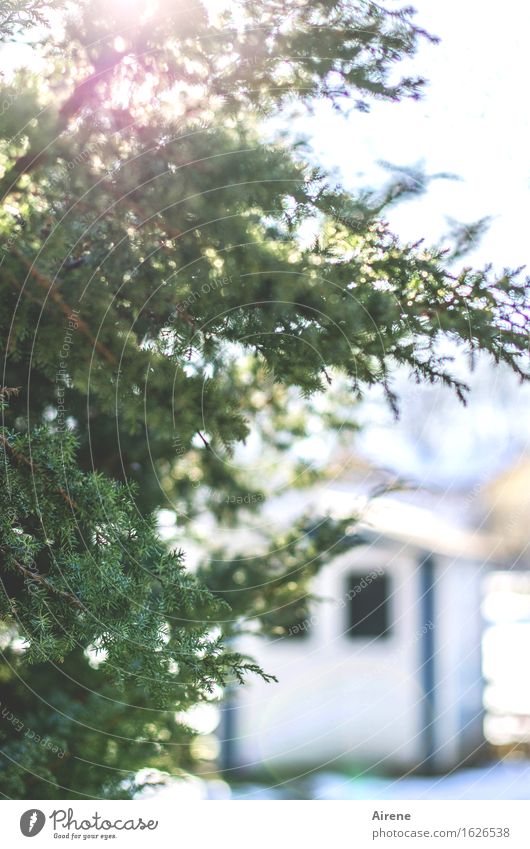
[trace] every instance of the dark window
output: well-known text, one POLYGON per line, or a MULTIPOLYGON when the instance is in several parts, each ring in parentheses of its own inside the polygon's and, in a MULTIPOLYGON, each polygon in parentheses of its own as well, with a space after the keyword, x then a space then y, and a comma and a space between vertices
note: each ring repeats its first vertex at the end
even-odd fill
POLYGON ((389 575, 372 573, 350 575, 347 582, 347 634, 351 637, 384 637, 390 634, 390 611, 389 607, 390 587, 389 575))

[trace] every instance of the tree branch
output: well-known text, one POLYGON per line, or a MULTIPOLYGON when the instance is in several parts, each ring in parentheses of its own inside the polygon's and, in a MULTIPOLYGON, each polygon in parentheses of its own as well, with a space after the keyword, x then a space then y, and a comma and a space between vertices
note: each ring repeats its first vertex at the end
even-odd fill
POLYGON ((80 600, 72 593, 58 589, 39 573, 31 570, 21 564, 15 560, 11 561, 18 571, 26 577, 31 579, 44 586, 51 592, 57 595, 59 595, 79 609, 85 611, 86 609, 80 600))
MULTIPOLYGON (((12 248, 13 253, 18 257, 29 273, 41 287, 45 289, 51 298, 68 318, 72 317, 73 309, 63 299, 61 295, 55 287, 53 282, 40 273, 30 261, 16 248, 12 248)), ((118 365, 118 358, 101 342, 94 337, 87 323, 80 317, 76 315, 76 320, 79 330, 88 338, 92 345, 107 361, 113 365, 118 365)))
MULTIPOLYGON (((0 434, 0 442, 11 454, 16 460, 25 464, 31 469, 32 473, 36 475, 40 470, 32 460, 19 452, 16 451, 7 438, 2 434, 0 434)), ((77 509, 77 504, 62 487, 55 487, 55 491, 74 509, 77 509)))

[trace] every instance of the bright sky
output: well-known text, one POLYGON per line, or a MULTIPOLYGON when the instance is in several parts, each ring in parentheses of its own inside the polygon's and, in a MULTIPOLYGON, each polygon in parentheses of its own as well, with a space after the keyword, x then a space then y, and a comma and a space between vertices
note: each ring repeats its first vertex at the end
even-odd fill
MULTIPOLYGON (((469 259, 474 265, 492 261, 497 268, 530 264, 528 227, 530 223, 530 125, 528 103, 528 45, 530 41, 530 6, 520 0, 464 0, 415 0, 418 24, 442 39, 438 47, 426 43, 412 63, 413 70, 429 79, 423 101, 397 104, 377 103, 368 114, 354 112, 344 119, 325 105, 318 108, 316 118, 306 122, 304 128, 312 137, 313 148, 324 166, 335 169, 345 185, 354 189, 361 183, 378 186, 389 177, 376 163, 381 160, 407 166, 423 161, 427 173, 452 172, 461 178, 458 182, 443 180, 432 182, 427 195, 404 202, 388 215, 391 225, 403 238, 437 240, 448 231, 447 217, 468 223, 488 215, 493 217, 490 229, 469 259)), ((375 461, 425 481, 447 485, 472 482, 513 462, 528 448, 528 422, 530 418, 530 392, 502 372, 485 369, 477 376, 468 409, 463 408, 445 392, 442 404, 439 390, 417 387, 403 377, 396 384, 404 400, 402 422, 397 425, 381 402, 367 403, 363 414, 367 426, 359 441, 364 452, 375 461)))
POLYGON ((360 181, 377 185, 388 176, 375 164, 382 159, 398 165, 410 165, 424 160, 427 173, 452 172, 462 181, 434 181, 427 196, 405 203, 392 214, 391 221, 403 236, 415 238, 422 234, 434 240, 447 230, 446 215, 466 223, 490 214, 495 218, 474 261, 491 260, 500 266, 522 264, 528 262, 528 226, 530 219, 530 125, 528 105, 528 45, 530 41, 530 6, 520 0, 464 0, 415 0, 418 24, 442 39, 438 46, 425 43, 410 67, 429 80, 423 101, 397 104, 377 103, 368 115, 355 111, 345 120, 324 105, 318 111, 317 120, 310 122, 314 148, 325 165, 338 169, 345 184, 354 188, 360 181))

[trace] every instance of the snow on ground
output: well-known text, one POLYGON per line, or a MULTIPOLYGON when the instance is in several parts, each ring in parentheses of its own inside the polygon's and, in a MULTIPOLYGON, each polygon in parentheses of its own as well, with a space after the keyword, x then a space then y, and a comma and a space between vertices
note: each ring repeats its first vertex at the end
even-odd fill
POLYGON ((340 776, 325 774, 318 776, 315 782, 315 798, 324 799, 371 799, 392 800, 396 799, 439 800, 483 800, 491 799, 514 800, 530 799, 530 762, 498 762, 479 769, 460 770, 449 775, 434 777, 408 777, 400 779, 368 778, 345 780, 340 776))
POLYGON ((295 785, 291 782, 283 788, 278 786, 269 788, 257 785, 232 789, 231 799, 248 800, 279 798, 312 798, 322 800, 397 800, 402 799, 427 800, 530 800, 530 761, 496 762, 481 768, 460 770, 449 775, 433 777, 409 777, 394 779, 375 777, 350 778, 335 773, 319 773, 306 786, 307 792, 305 796, 293 792, 295 785))

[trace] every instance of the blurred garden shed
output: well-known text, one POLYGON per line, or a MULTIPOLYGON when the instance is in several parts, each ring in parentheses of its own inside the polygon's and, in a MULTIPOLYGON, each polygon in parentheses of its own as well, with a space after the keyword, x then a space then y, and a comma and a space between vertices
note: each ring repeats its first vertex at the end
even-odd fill
MULTIPOLYGON (((320 768, 369 767, 396 770, 446 771, 479 752, 483 743, 483 683, 481 669, 481 597, 483 581, 490 567, 491 543, 485 535, 471 531, 433 510, 386 496, 369 503, 359 530, 363 542, 330 561, 315 581, 314 593, 325 600, 315 604, 304 622, 293 622, 287 634, 267 641, 248 636, 239 647, 258 659, 263 668, 279 677, 278 685, 257 680, 238 690, 237 697, 224 708, 223 740, 225 766, 250 773, 266 769, 282 773, 320 768)), ((344 503, 347 490, 325 491, 325 509, 332 510, 344 503)))

